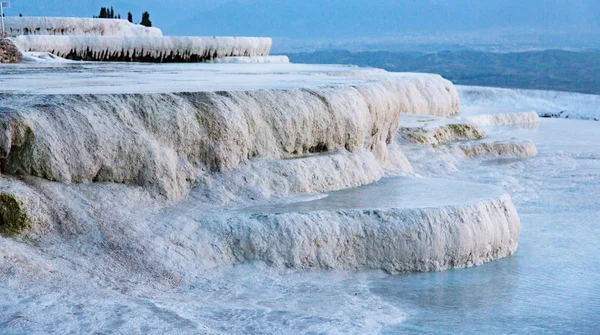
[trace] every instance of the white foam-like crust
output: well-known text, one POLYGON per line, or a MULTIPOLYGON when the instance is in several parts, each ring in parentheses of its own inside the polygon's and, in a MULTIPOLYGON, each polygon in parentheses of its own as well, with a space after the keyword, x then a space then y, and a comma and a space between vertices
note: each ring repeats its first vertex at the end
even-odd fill
POLYGON ((229 205, 242 204, 250 199, 256 199, 275 198, 292 194, 310 194, 340 190, 345 188, 361 186, 375 182, 384 176, 385 172, 402 173, 413 173, 412 167, 400 149, 392 145, 389 151, 390 155, 387 165, 383 166, 370 151, 365 151, 355 154, 341 151, 333 153, 310 155, 288 159, 278 160, 258 160, 240 166, 232 171, 202 176, 196 185, 197 191, 194 196, 198 197, 200 192, 207 202, 216 204, 229 205))
POLYGON ((287 56, 250 56, 248 57, 228 57, 216 58, 209 61, 211 63, 236 64, 273 64, 271 63, 280 64, 286 64, 291 62, 287 56))
MULTIPOLYGON (((455 281, 457 273, 429 276, 429 281, 418 275, 401 278, 389 277, 376 271, 291 271, 274 269, 259 262, 250 262, 246 265, 223 266, 200 272, 206 250, 215 241, 201 238, 202 208, 190 200, 189 208, 198 207, 193 220, 180 214, 180 207, 164 212, 165 222, 151 221, 146 213, 156 211, 155 207, 136 198, 137 187, 124 195, 119 192, 126 186, 103 184, 66 186, 58 183, 48 183, 55 191, 46 193, 58 206, 88 208, 90 214, 65 216, 60 226, 66 237, 47 236, 40 241, 23 243, 17 239, 0 238, 0 293, 5 331, 11 333, 93 332, 136 333, 145 327, 155 333, 245 333, 250 329, 267 333, 294 333, 300 327, 307 332, 379 333, 386 326, 399 324, 403 319, 392 314, 398 301, 388 302, 389 284, 401 282, 413 288, 431 290, 438 299, 439 279, 449 277, 455 281), (81 188, 95 191, 98 196, 72 197, 81 188)), ((544 157, 531 161, 498 166, 478 163, 461 166, 462 172, 450 176, 500 185, 522 203, 540 197, 547 199, 547 189, 559 187, 549 201, 536 202, 533 206, 543 205, 539 212, 526 214, 528 225, 545 223, 550 216, 559 215, 558 223, 572 215, 564 206, 576 207, 574 211, 590 212, 570 219, 574 228, 584 221, 593 226, 598 202, 590 182, 590 168, 597 168, 599 123, 577 120, 541 119, 539 130, 530 134, 545 151, 544 157), (565 197, 559 190, 572 188, 574 184, 579 185, 575 193, 589 195, 586 199, 565 197), (541 183, 532 177, 548 178, 544 175, 554 176, 553 183, 541 183)), ((484 293, 506 295, 505 304, 514 303, 514 293, 501 284, 498 291, 487 292, 489 280, 499 280, 495 273, 480 278, 480 269, 461 271, 461 280, 475 276, 486 285, 474 285, 484 293)), ((428 153, 420 161, 432 167, 429 175, 438 176, 447 168, 430 158, 436 154, 428 153)), ((506 266, 522 261, 529 248, 515 259, 489 266, 506 273, 506 266)), ((497 129, 517 137, 528 136, 521 130, 510 127, 497 129)), ((524 280, 509 270, 504 279, 520 285, 524 280)), ((595 259, 589 259, 574 270, 593 268, 595 259)), ((524 236, 521 245, 537 243, 537 236, 524 236)), ((576 264, 582 259, 577 248, 568 260, 576 264)), ((531 296, 526 289, 515 298, 528 302, 531 296)), ((588 235, 583 241, 595 249, 594 237, 588 235)), ((543 275, 554 276, 556 267, 546 271, 543 275)), ((465 290, 473 289, 472 281, 467 280, 465 290)), ((401 309, 409 315, 422 311, 401 309)), ((41 188, 40 180, 27 181, 41 188)), ((551 255, 565 254, 563 247, 551 255)), ((537 285, 538 280, 531 280, 529 287, 537 285)), ((578 232, 584 234, 589 231, 586 227, 578 232)), ((449 198, 462 194, 460 189, 449 198)), ((529 277, 540 279, 536 272, 529 277)), ((530 266, 540 265, 533 260, 530 266)), ((542 297, 547 294, 541 287, 542 297)))
POLYGON ((64 58, 75 60, 100 61, 174 62, 194 62, 205 61, 220 57, 241 56, 268 56, 273 41, 269 38, 247 37, 174 37, 152 36, 56 36, 28 35, 15 37, 14 41, 23 51, 48 52, 64 58))
MULTIPOLYGON (((307 307, 318 321, 331 314, 335 326, 345 319, 369 319, 349 328, 362 333, 383 327, 369 314, 348 314, 338 306, 354 305, 381 318, 391 313, 393 317, 380 324, 398 323, 402 319, 373 298, 362 299, 353 287, 348 299, 326 299, 335 307, 315 310, 310 303, 323 300, 321 285, 316 292, 302 283, 294 285, 297 291, 265 279, 266 292, 284 291, 276 302, 265 300, 265 295, 249 298, 245 295, 263 280, 241 282, 236 278, 209 280, 216 271, 238 263, 264 264, 280 269, 383 269, 389 272, 433 271, 477 265, 515 252, 521 224, 510 197, 494 187, 449 181, 408 178, 327 194, 295 194, 299 192, 322 192, 372 183, 380 178, 388 167, 410 166, 397 144, 387 142, 388 131, 396 131, 400 111, 453 114, 459 103, 440 76, 393 75, 388 78, 382 70, 363 76, 358 70, 344 78, 314 69, 290 75, 293 80, 275 83, 279 66, 253 66, 219 82, 229 90, 185 91, 197 77, 184 77, 188 68, 166 67, 179 70, 169 78, 165 71, 149 80, 115 68, 111 74, 94 65, 95 73, 67 81, 79 72, 66 70, 53 81, 55 67, 11 67, 1 76, 0 119, 2 157, 9 152, 39 175, 79 178, 87 183, 67 184, 19 174, 13 177, 0 176, 0 190, 18 198, 35 229, 24 232, 26 239, 0 237, 0 293, 7 297, 7 329, 28 332, 88 330, 89 320, 106 320, 89 331, 137 332, 143 324, 158 332, 248 332, 248 318, 257 324, 281 322, 282 301, 289 302, 289 295, 305 297, 303 306, 294 301, 297 311, 307 307), (254 78, 248 89, 239 89, 236 79, 254 78), (207 168, 220 161, 231 169, 215 172, 207 168), (274 313, 258 314, 250 304, 263 306, 274 313), (175 202, 156 197, 152 190, 158 189, 175 202), (306 148, 327 148, 327 152, 304 152, 306 148), (39 293, 25 302, 18 297, 39 293), (422 89, 423 82, 440 87, 422 89), (169 82, 179 77, 184 81, 181 85, 169 82), (122 87, 117 86, 120 78, 129 81, 122 87), (295 205, 298 200, 315 202, 295 205)), ((325 318, 323 328, 302 328, 317 332, 331 332, 331 319, 325 318)), ((315 324, 302 313, 292 319, 290 328, 296 328, 295 319, 315 324)), ((243 274, 248 279, 266 271, 258 268, 243 274)), ((212 77, 216 81, 224 71, 215 65, 212 77)), ((141 66, 129 70, 143 72, 153 67, 141 66)), ((289 282, 288 270, 276 275, 289 282)), ((3 159, 3 172, 12 165, 3 159)), ((322 290, 332 291, 330 282, 322 290)))
MULTIPOLYGON (((403 112, 415 114, 422 114, 440 116, 450 116, 458 113, 461 107, 461 103, 458 92, 453 84, 449 81, 436 74, 410 73, 387 72, 383 70, 373 69, 359 74, 361 77, 376 80, 384 81, 393 86, 402 87, 399 98, 405 101, 409 101, 403 109, 403 112)), ((356 76, 356 72, 344 71, 329 72, 327 75, 352 77, 356 76)))
MULTIPOLYGON (((5 28, 9 36, 28 35, 59 35, 94 36, 162 36, 162 31, 157 28, 133 24, 126 20, 120 19, 75 18, 63 17, 5 17, 5 28)), ((35 50, 38 51, 46 51, 44 50, 35 50)))
POLYGON ((157 187, 160 192, 177 198, 185 194, 198 175, 210 171, 228 171, 249 160, 289 158, 312 153, 328 152, 341 149, 357 153, 363 150, 371 151, 383 165, 387 160, 387 147, 396 131, 401 101, 379 84, 364 86, 328 88, 317 90, 278 90, 222 93, 204 92, 172 94, 123 95, 17 95, 1 100, 4 107, 0 119, 3 129, 0 141, 8 169, 13 173, 22 168, 26 173, 52 180, 67 182, 118 182, 157 187))
POLYGON ((542 117, 550 117, 595 120, 600 120, 600 95, 552 91, 532 90, 469 86, 456 86, 459 92, 464 105, 469 106, 463 111, 469 114, 480 114, 524 112, 534 110, 542 117))
POLYGON ((511 140, 496 140, 472 141, 465 143, 460 143, 453 146, 460 149, 467 157, 504 158, 530 158, 538 155, 537 147, 534 142, 527 140, 509 139, 511 140))
MULTIPOLYGON (((10 173, 23 172, 40 177, 63 182, 113 182, 141 185, 173 199, 179 199, 187 194, 191 186, 200 176, 211 171, 229 171, 246 162, 259 159, 285 159, 310 154, 342 151, 354 153, 369 151, 383 167, 408 165, 403 155, 389 155, 388 145, 392 144, 400 113, 407 110, 429 113, 431 104, 437 114, 445 104, 447 113, 452 113, 457 105, 445 87, 452 84, 435 75, 409 76, 406 81, 401 75, 385 76, 386 72, 377 72, 378 78, 362 78, 360 70, 353 69, 353 77, 319 75, 318 67, 300 74, 306 81, 291 81, 297 88, 264 90, 143 94, 5 94, 0 97, 3 111, 0 115, 0 147, 10 173), (419 91, 423 81, 432 86, 441 85, 441 90, 419 91), (429 95, 439 91, 446 92, 437 102, 429 104, 437 97, 429 95)), ((294 70, 292 65, 263 66, 203 65, 205 78, 220 78, 218 71, 231 71, 235 80, 240 76, 234 69, 243 69, 252 74, 244 76, 256 81, 286 78, 285 74, 272 74, 278 69, 294 70), (251 69, 262 70, 264 74, 254 74, 251 69)), ((54 81, 55 86, 68 81, 73 68, 61 67, 62 72, 54 81)), ((127 80, 128 72, 109 74, 115 81, 127 80)), ((194 84, 194 78, 188 74, 181 80, 194 84)), ((29 72, 26 82, 34 83, 36 76, 29 72)), ((349 71, 343 67, 329 67, 328 70, 349 71)), ((59 93, 78 89, 59 87, 59 93)), ((123 91, 119 87, 103 86, 110 90, 123 91)), ((165 81, 166 91, 172 83, 165 81)), ((139 66, 126 67, 139 71, 139 66)), ((159 80, 161 74, 151 80, 159 80)))
POLYGON ((72 62, 72 61, 62 58, 47 52, 24 52, 22 59, 23 62, 38 63, 59 63, 72 62))
MULTIPOLYGON (((312 89, 324 86, 351 85, 374 81, 364 77, 373 71, 385 75, 389 72, 336 65, 270 64, 208 64, 204 63, 184 64, 160 64, 73 62, 67 66, 63 64, 12 64, 0 73, 0 93, 52 94, 118 94, 241 91, 247 91, 267 89, 312 89), (350 73, 344 76, 339 76, 335 73, 350 73)), ((436 75, 423 74, 423 79, 428 81, 428 85, 433 86, 451 83, 436 75)), ((447 113, 455 113, 459 111, 449 103, 445 106, 447 113)), ((436 98, 442 102, 451 99, 458 99, 458 95, 454 97, 439 96, 436 98)), ((416 97, 422 93, 416 92, 416 97)))
POLYGON ((476 125, 481 126, 490 126, 494 125, 498 126, 513 125, 534 124, 538 123, 539 119, 537 112, 533 111, 528 112, 500 113, 487 114, 483 114, 470 116, 464 116, 460 118, 464 120, 476 125))
MULTIPOLYGON (((324 271, 291 272, 286 269, 383 269, 391 273, 411 271, 434 271, 471 266, 514 252, 519 229, 518 218, 509 197, 492 187, 435 180, 407 180, 376 193, 379 199, 367 195, 358 206, 328 206, 325 211, 280 214, 225 210, 199 202, 195 197, 178 204, 160 202, 151 198, 143 189, 112 184, 66 185, 32 178, 20 185, 23 195, 36 193, 34 200, 50 204, 53 232, 24 242, 17 239, 0 237, 0 276, 4 284, 0 287, 4 305, 11 313, 5 317, 9 322, 5 329, 18 332, 78 331, 85 328, 88 321, 102 315, 104 323, 90 328, 133 333, 143 325, 151 325, 153 331, 202 333, 240 332, 248 329, 247 317, 273 323, 271 314, 254 316, 254 307, 249 308, 247 303, 287 310, 282 304, 293 294, 311 298, 297 309, 308 308, 317 319, 333 313, 339 325, 339 306, 315 311, 310 305, 323 294, 321 289, 314 292, 303 282, 288 285, 271 282, 274 276, 287 283, 294 272, 302 276, 325 274, 339 279, 344 273, 324 271), (228 276, 232 264, 238 269, 248 263, 248 271, 242 271, 237 278, 215 276, 218 272, 228 276), (84 309, 67 322, 59 316, 75 309, 84 309), (225 312, 243 316, 240 322, 220 318, 225 312), (241 279, 256 277, 260 272, 268 275, 236 285, 241 279), (274 286, 280 299, 265 303, 265 296, 271 300, 274 286), (34 300, 23 301, 20 297, 36 292, 34 300), (127 323, 112 325, 126 315, 127 323), (264 285, 265 291, 255 291, 255 286, 264 285), (388 194, 388 203, 383 203, 381 197, 388 194), (192 323, 179 324, 183 317, 192 323), (53 306, 44 313, 39 308, 53 306), (404 193, 404 200, 393 198, 404 193), (252 299, 245 294, 252 290, 252 299)), ((371 298, 357 300, 355 287, 348 294, 350 304, 359 304, 361 312, 369 305, 376 317, 388 312, 385 305, 371 298)), ((357 327, 370 332, 376 323, 371 319, 357 327)), ((332 328, 327 318, 327 325, 319 329, 326 332, 332 328)), ((390 323, 400 322, 402 318, 395 314, 390 323)), ((348 300, 338 299, 332 303, 346 305, 348 300)), ((331 282, 327 281, 324 289, 331 290, 331 282)))
POLYGON ((520 226, 519 218, 510 197, 488 186, 431 179, 398 178, 385 180, 358 189, 346 190, 322 199, 292 205, 251 208, 256 214, 231 218, 219 228, 228 234, 223 234, 218 249, 237 261, 262 260, 281 267, 304 268, 359 268, 383 269, 390 272, 435 271, 476 265, 512 254, 516 250, 520 226), (461 189, 460 196, 450 191, 461 189))
POLYGON ((409 113, 446 116, 458 113, 460 109, 460 100, 456 90, 451 82, 436 74, 392 73, 376 69, 367 69, 350 66, 331 65, 279 64, 163 64, 83 63, 79 62, 64 66, 60 64, 48 65, 21 64, 11 65, 10 71, 0 74, 0 92, 7 93, 80 94, 147 93, 238 91, 269 89, 314 89, 325 86, 349 86, 377 84, 396 95, 396 99, 401 105, 401 111, 409 113))
MULTIPOLYGON (((193 278, 194 272, 219 265, 252 261, 262 261, 279 268, 362 269, 383 269, 390 272, 433 271, 472 266, 509 255, 517 250, 520 227, 519 217, 509 196, 493 186, 443 180, 396 176, 371 185, 334 192, 320 198, 296 203, 262 200, 266 205, 231 209, 215 207, 210 200, 203 203, 202 191, 220 193, 222 188, 201 186, 185 202, 170 204, 153 200, 142 190, 120 185, 66 185, 41 181, 22 187, 28 190, 19 194, 30 202, 41 202, 42 206, 28 208, 28 215, 47 220, 41 230, 66 235, 77 233, 79 245, 76 258, 85 257, 85 264, 94 264, 99 268, 85 270, 95 272, 109 271, 111 260, 94 262, 99 253, 103 255, 105 239, 109 240, 113 249, 130 251, 125 255, 116 256, 143 271, 167 273, 174 278, 193 278), (169 250, 166 260, 164 250, 169 250)), ((56 235, 52 233, 41 239, 46 243, 70 243, 66 240, 52 242, 56 235)), ((56 245, 53 249, 70 248, 56 245)))

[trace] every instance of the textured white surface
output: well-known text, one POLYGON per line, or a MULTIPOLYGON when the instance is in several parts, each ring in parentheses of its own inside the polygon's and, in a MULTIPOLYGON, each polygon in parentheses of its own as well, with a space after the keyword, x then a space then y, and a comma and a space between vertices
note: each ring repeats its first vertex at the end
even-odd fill
MULTIPOLYGON (((408 170, 401 154, 388 157, 388 148, 396 132, 400 112, 407 111, 426 113, 454 113, 457 103, 445 88, 451 84, 439 76, 407 74, 407 79, 400 75, 377 71, 376 78, 368 71, 345 67, 319 67, 284 65, 205 65, 199 66, 184 66, 124 67, 132 71, 107 74, 111 80, 146 80, 151 90, 191 89, 189 93, 131 94, 7 94, 0 97, 3 112, 0 116, 5 127, 0 134, 0 146, 7 157, 6 168, 14 173, 19 169, 36 176, 63 182, 114 182, 142 185, 172 199, 179 199, 187 194, 191 185, 201 176, 211 171, 228 171, 250 160, 293 158, 309 154, 342 151, 356 153, 368 150, 383 167, 396 166, 402 170, 408 170), (177 68, 181 73, 169 73, 166 78, 177 77, 188 68, 207 80, 200 89, 206 87, 211 92, 194 92, 196 80, 190 70, 182 83, 172 83, 159 73, 140 75, 140 69, 155 69, 166 72, 177 68), (239 90, 237 80, 244 76, 252 79, 245 84, 251 88, 253 83, 275 87, 267 90, 239 90), (220 73, 219 78, 232 86, 234 90, 217 92, 209 79, 220 73), (327 76, 323 70, 351 73, 347 76, 327 76), (290 88, 278 89, 280 79, 289 81, 290 88), (277 71, 282 69, 290 73, 291 78, 277 71), (425 82, 429 87, 421 92, 420 85, 425 82), (447 93, 442 96, 434 95, 441 91, 447 93), (300 75, 304 81, 293 80, 300 75)), ((59 76, 51 82, 57 88, 40 88, 41 92, 80 93, 69 73, 77 74, 78 67, 41 68, 51 73, 21 75, 29 66, 0 77, 2 85, 10 91, 24 89, 37 90, 26 83, 45 85, 40 76, 50 79, 57 68, 59 76)), ((118 87, 103 82, 98 91, 134 92, 145 88, 141 83, 118 87)), ((86 74, 85 80, 100 79, 86 74)), ((99 73, 102 66, 94 66, 99 73)))
MULTIPOLYGON (((257 214, 249 218, 257 222, 233 226, 224 229, 231 232, 231 240, 239 241, 219 250, 228 249, 239 259, 250 260, 263 260, 281 266, 300 268, 314 267, 327 268, 363 268, 384 269, 390 272, 439 271, 454 267, 472 266, 511 254, 516 250, 520 226, 518 215, 508 195, 504 195, 496 189, 476 184, 466 184, 434 179, 394 178, 382 180, 375 184, 331 194, 326 198, 288 205, 255 207, 250 209, 257 214)), ((244 219, 229 220, 240 222, 244 219)))
MULTIPOLYGON (((85 18, 51 17, 5 17, 5 29, 11 36, 26 35, 68 35, 93 36, 162 36, 161 29, 132 24, 126 20, 85 18)), ((44 50, 35 50, 38 51, 46 51, 44 50)))
MULTIPOLYGON (((578 329, 591 334, 597 329, 598 293, 595 268, 598 264, 599 200, 597 194, 600 172, 598 142, 600 124, 596 122, 541 119, 538 129, 502 128, 514 136, 534 139, 544 154, 532 159, 478 161, 467 160, 447 177, 497 185, 516 199, 523 223, 518 252, 511 257, 482 267, 450 272, 389 276, 377 271, 294 271, 268 266, 259 261, 233 266, 219 265, 210 257, 215 240, 200 238, 209 234, 205 228, 220 218, 193 195, 186 203, 175 206, 156 205, 141 188, 107 184, 65 186, 34 179, 28 182, 55 202, 57 208, 71 209, 71 216, 65 216, 57 234, 32 242, 0 238, 0 310, 0 329, 7 333, 85 332, 214 334, 319 332, 372 334, 408 331, 417 328, 436 333, 449 329, 478 333, 487 331, 525 333, 532 330, 531 319, 542 322, 534 330, 578 329), (505 322, 519 313, 529 315, 525 320, 505 322), (465 323, 464 315, 469 313, 478 319, 478 323, 465 323), (576 275, 564 276, 565 270, 576 275)), ((417 167, 417 173, 435 176, 449 172, 435 160, 439 152, 428 152, 417 167), (430 170, 420 169, 429 164, 430 170)), ((465 193, 450 187, 448 201, 460 198, 465 193)), ((257 224, 256 235, 244 234, 254 242, 264 238, 257 224)), ((242 230, 233 218, 226 226, 236 227, 235 234, 242 230)), ((224 230, 221 237, 226 241, 232 232, 224 230)), ((422 199, 428 195, 427 189, 421 189, 422 199)), ((241 254, 251 258, 247 248, 241 254)), ((291 255, 283 255, 281 259, 293 259, 291 255)), ((486 192, 488 187, 474 190, 486 192)))
POLYGON ((541 117, 551 117, 593 120, 597 121, 600 120, 600 96, 596 95, 564 92, 552 91, 530 90, 467 86, 457 86, 459 92, 464 103, 470 107, 465 112, 485 113, 496 112, 502 113, 518 111, 526 111, 535 110, 541 117))
POLYGON ((498 131, 498 127, 507 126, 532 129, 538 126, 538 115, 534 112, 499 113, 485 114, 476 114, 473 108, 466 107, 469 112, 453 117, 441 117, 426 115, 420 115, 402 114, 400 123, 398 141, 402 143, 411 143, 433 147, 442 152, 452 152, 452 156, 459 157, 463 155, 470 158, 525 158, 537 156, 538 152, 535 143, 529 140, 518 139, 498 131), (489 139, 484 128, 495 134, 489 139))
POLYGON ((65 66, 61 64, 17 64, 0 70, 0 92, 9 93, 88 94, 134 93, 161 93, 211 91, 230 91, 272 89, 289 89, 316 88, 324 86, 350 86, 363 83, 379 83, 398 96, 406 112, 427 114, 450 115, 458 113, 460 106, 460 100, 453 84, 439 75, 431 74, 392 73, 381 70, 338 65, 270 64, 150 64, 94 63, 78 62, 65 66))
POLYGON ((533 111, 528 112, 504 113, 484 114, 460 117, 462 119, 479 126, 490 126, 495 125, 499 126, 514 125, 535 124, 538 123, 539 118, 537 112, 533 111))
POLYGON ((235 64, 269 64, 273 63, 280 64, 285 64, 290 63, 288 56, 250 56, 246 57, 229 57, 215 58, 208 62, 214 63, 235 64))
POLYGON ((220 57, 241 56, 268 56, 272 42, 270 38, 247 37, 188 37, 122 36, 55 36, 27 35, 14 38, 15 43, 25 51, 49 52, 60 57, 76 60, 99 61, 128 61, 151 62, 194 62, 205 61, 220 57))
POLYGON ((22 60, 23 62, 40 63, 57 63, 72 62, 72 61, 62 58, 47 52, 24 52, 22 60))
POLYGON ((7 157, 5 167, 13 173, 22 168, 26 173, 52 180, 67 182, 115 182, 148 186, 171 198, 179 198, 187 193, 191 184, 201 175, 210 171, 228 171, 249 160, 291 158, 308 154, 341 150, 359 153, 363 150, 371 151, 381 164, 387 163, 387 146, 397 129, 400 101, 377 84, 363 87, 343 87, 314 90, 287 90, 215 93, 209 92, 139 95, 55 95, 5 96, 0 99, 4 111, 0 116, 4 129, 0 136, 0 146, 7 157))
MULTIPOLYGON (((432 271, 473 266, 514 253, 521 225, 509 195, 494 186, 412 177, 381 178, 387 173, 413 173, 413 168, 402 151, 407 147, 394 141, 401 112, 449 115, 457 113, 460 103, 450 82, 436 75, 399 74, 337 66, 202 64, 156 66, 68 64, 62 66, 18 65, 0 69, 0 152, 1 160, 0 192, 7 192, 27 206, 25 212, 32 227, 22 237, 0 239, 0 328, 12 332, 70 332, 281 333, 292 332, 361 333, 376 332, 407 317, 383 298, 374 296, 368 284, 357 284, 341 270, 383 269, 389 272, 432 271), (293 272, 300 269, 335 269, 332 279, 318 280, 326 271, 293 272)), ((441 174, 448 171, 432 162, 431 168, 441 174)))
MULTIPOLYGON (((362 77, 373 70, 344 66, 328 65, 274 64, 156 64, 122 63, 77 62, 67 65, 61 64, 16 64, 0 69, 0 93, 83 94, 157 93, 236 91, 245 91, 267 89, 288 89, 317 88, 323 86, 351 85, 371 81, 362 77), (336 72, 351 72, 351 76, 334 76, 336 72)), ((445 82, 441 77, 432 75, 423 75, 430 79, 430 85, 439 85, 445 82)), ((450 103, 446 105, 447 113, 457 112, 450 103)), ((439 99, 448 99, 452 97, 443 97, 439 99)))
MULTIPOLYGON (((214 206, 214 198, 224 191, 219 185, 200 185, 187 200, 177 203, 166 203, 153 199, 142 189, 112 184, 70 186, 38 180, 30 186, 13 186, 9 180, 1 180, 8 187, 20 187, 19 199, 40 205, 28 208, 29 214, 36 218, 36 233, 30 235, 45 245, 72 235, 87 247, 75 252, 83 257, 77 263, 89 259, 95 267, 94 273, 117 274, 118 269, 109 270, 114 261, 141 268, 144 276, 156 277, 165 284, 173 280, 177 282, 193 276, 195 272, 219 265, 252 261, 262 261, 278 268, 383 269, 389 272, 435 271, 476 265, 511 254, 516 250, 520 226, 519 218, 510 197, 495 187, 435 179, 425 179, 410 177, 394 177, 366 186, 330 193, 324 197, 315 197, 251 200, 260 198, 258 192, 245 200, 240 193, 234 208, 214 206), (106 242, 115 250, 129 250, 128 254, 115 254, 116 259, 99 260, 97 253, 105 253, 106 242), (242 207, 253 202, 260 206, 242 207)), ((286 194, 290 191, 273 189, 273 193, 286 194)), ((57 244, 53 249, 65 247, 57 244)))
MULTIPOLYGON (((425 145, 402 145, 417 174, 490 184, 497 187, 457 183, 434 179, 425 184, 389 184, 392 190, 374 188, 372 193, 362 194, 355 189, 342 191, 352 199, 332 194, 288 194, 359 180, 378 179, 382 172, 379 161, 367 150, 350 154, 343 151, 284 160, 256 160, 230 171, 206 176, 184 201, 167 202, 154 198, 142 187, 105 183, 66 185, 29 177, 23 179, 1 176, 0 189, 31 200, 52 204, 46 232, 34 239, 0 238, 0 333, 176 333, 180 334, 297 333, 367 334, 424 332, 439 333, 550 333, 567 329, 589 334, 598 329, 599 293, 596 269, 599 263, 599 217, 600 157, 599 148, 600 124, 591 121, 540 119, 539 128, 491 126, 484 128, 492 140, 501 137, 533 140, 542 154, 532 159, 465 159, 425 145), (379 271, 291 270, 286 266, 357 268, 368 266, 396 271, 409 262, 390 250, 413 250, 424 262, 412 266, 434 269, 451 263, 452 258, 440 260, 439 255, 448 254, 462 262, 453 266, 476 264, 474 256, 461 257, 472 247, 475 255, 485 255, 488 246, 474 242, 474 236, 485 237, 494 232, 511 231, 484 223, 512 216, 504 192, 511 193, 523 221, 517 254, 489 265, 462 271, 388 276, 379 271), (421 208, 418 221, 411 232, 402 226, 418 212, 409 208, 390 209, 392 203, 421 208), (446 240, 451 248, 441 250, 424 236, 446 240), (436 231, 433 224, 446 222, 453 231, 436 231), (432 249, 407 249, 417 242, 432 249), (266 208, 290 209, 282 215, 266 208), (244 207, 261 207, 251 215, 244 207), (360 253, 356 261, 349 256, 355 252, 360 253), (327 244, 336 244, 346 255, 327 244), (433 225, 424 227, 423 217, 433 225), (365 240, 377 242, 366 246, 365 240), (301 218, 301 224, 290 223, 301 218)), ((399 148, 392 143, 387 149, 392 153, 399 148)), ((36 66, 49 84, 48 74, 36 66)), ((495 251, 496 235, 489 246, 495 251)))
MULTIPOLYGON (((373 80, 380 80, 398 91, 399 97, 402 101, 406 101, 403 111, 408 113, 433 115, 440 116, 449 116, 458 113, 461 107, 461 102, 458 92, 453 84, 449 81, 436 74, 412 73, 401 73, 389 72, 377 69, 372 69, 362 73, 359 76, 373 80)), ((344 71, 329 72, 328 75, 349 77, 356 76, 358 72, 344 71)))
POLYGON ((390 151, 391 155, 387 165, 382 166, 372 153, 366 150, 357 154, 348 153, 343 151, 324 154, 310 155, 291 159, 275 160, 258 160, 251 163, 242 165, 232 171, 204 176, 199 180, 196 186, 203 190, 201 194, 206 201, 214 204, 231 205, 239 205, 253 199, 276 198, 284 197, 293 194, 312 194, 316 192, 326 192, 364 185, 375 182, 384 176, 385 172, 402 173, 412 173, 412 166, 408 162, 401 151, 391 145, 390 151), (218 192, 210 191, 217 188, 218 192))

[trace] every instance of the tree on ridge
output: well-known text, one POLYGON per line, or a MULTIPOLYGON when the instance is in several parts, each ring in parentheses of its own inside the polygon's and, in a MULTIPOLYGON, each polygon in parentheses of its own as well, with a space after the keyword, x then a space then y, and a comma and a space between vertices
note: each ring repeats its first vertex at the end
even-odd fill
POLYGON ((152 24, 150 20, 150 16, 148 12, 147 11, 142 14, 142 19, 140 23, 142 25, 148 27, 152 27, 152 24))

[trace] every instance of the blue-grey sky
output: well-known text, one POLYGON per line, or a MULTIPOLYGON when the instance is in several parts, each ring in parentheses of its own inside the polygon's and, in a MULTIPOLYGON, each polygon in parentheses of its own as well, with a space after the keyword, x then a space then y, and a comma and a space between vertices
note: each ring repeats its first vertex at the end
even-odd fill
POLYGON ((149 10, 154 25, 171 35, 249 35, 283 37, 299 39, 318 39, 381 36, 408 33, 427 33, 434 34, 454 32, 518 29, 557 32, 600 32, 600 0, 328 0, 211 0, 148 0, 84 1, 62 0, 47 1, 31 0, 12 0, 12 7, 6 14, 33 16, 90 16, 97 15, 101 6, 111 6, 125 18, 128 11, 132 12, 136 21, 140 20, 142 11, 149 10))

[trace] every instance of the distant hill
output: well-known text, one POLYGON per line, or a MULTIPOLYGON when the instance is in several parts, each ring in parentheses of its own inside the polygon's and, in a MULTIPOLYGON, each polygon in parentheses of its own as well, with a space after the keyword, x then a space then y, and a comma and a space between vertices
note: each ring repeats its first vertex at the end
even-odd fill
POLYGON ((292 62, 301 63, 350 64, 382 68, 391 71, 425 72, 438 73, 457 84, 532 89, 541 89, 600 94, 600 51, 574 52, 554 50, 512 53, 495 53, 471 51, 449 51, 433 53, 401 52, 369 52, 325 51, 309 53, 296 53, 288 54, 292 62))

